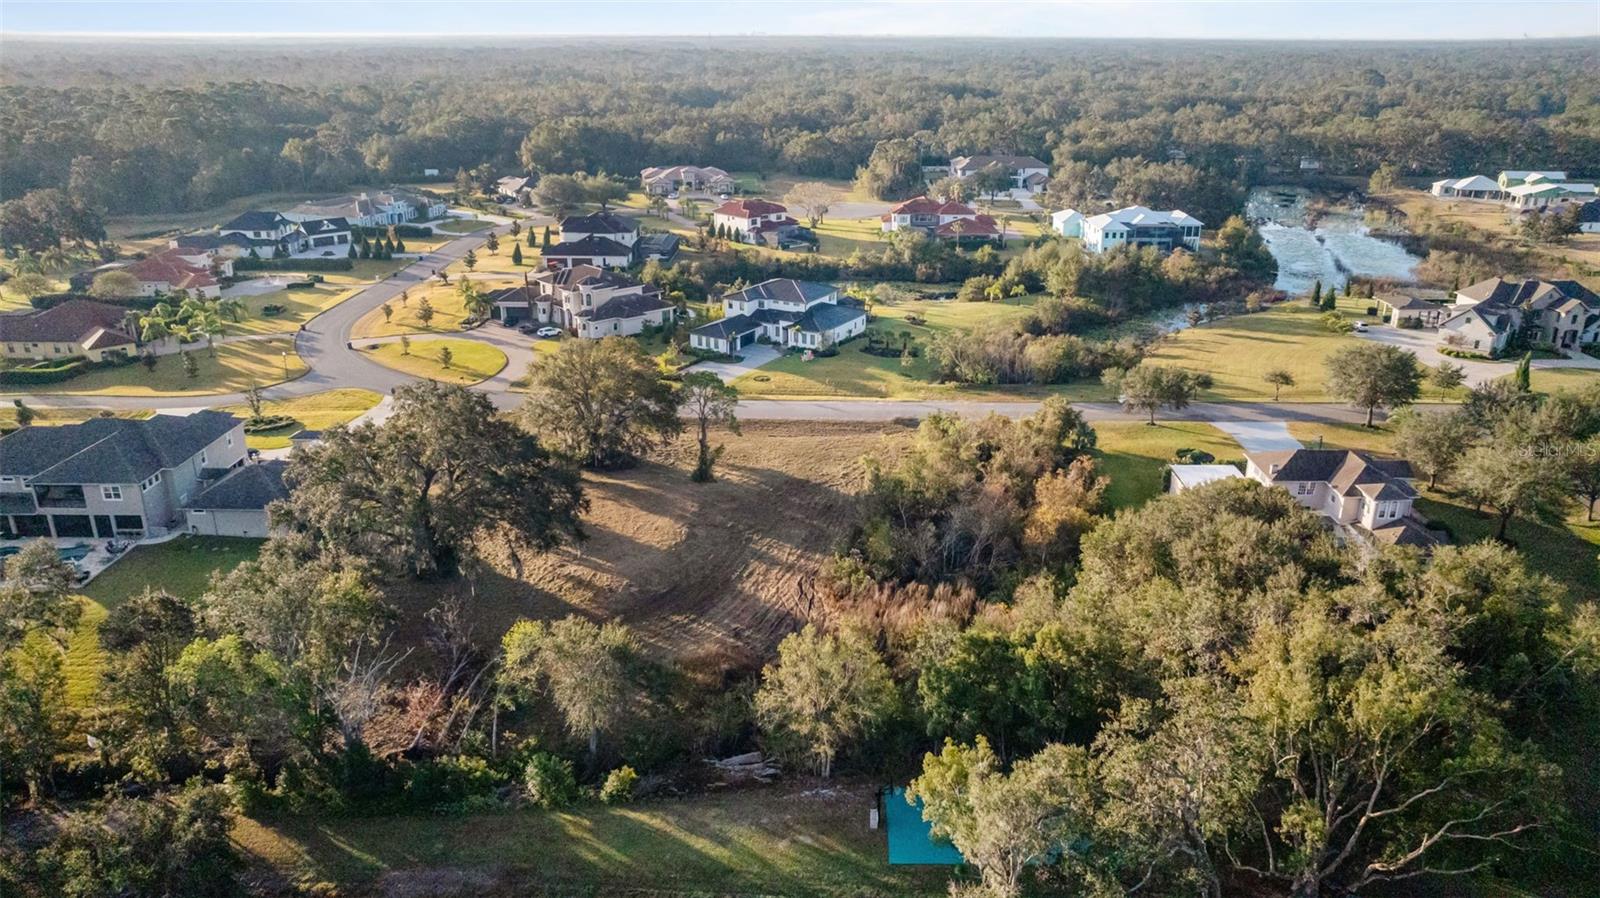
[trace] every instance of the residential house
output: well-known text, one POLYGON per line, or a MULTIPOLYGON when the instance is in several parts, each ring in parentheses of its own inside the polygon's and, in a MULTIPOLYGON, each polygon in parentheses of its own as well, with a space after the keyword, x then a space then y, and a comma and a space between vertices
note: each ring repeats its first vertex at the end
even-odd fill
POLYGON ((381 204, 366 193, 356 195, 346 195, 301 203, 284 210, 283 216, 295 222, 332 219, 343 219, 350 225, 366 228, 379 228, 406 222, 405 210, 381 204))
POLYGON ((336 217, 323 219, 313 219, 302 221, 300 227, 306 236, 308 244, 307 250, 314 253, 321 251, 324 255, 330 250, 335 250, 337 254, 347 254, 352 242, 352 227, 346 219, 336 217))
POLYGON ((662 195, 677 192, 695 192, 719 194, 732 191, 736 183, 729 173, 719 168, 687 165, 672 166, 644 168, 640 174, 642 187, 647 194, 662 195))
POLYGON ((1530 183, 1567 181, 1567 172, 1558 170, 1505 170, 1498 173, 1496 181, 1501 190, 1507 190, 1530 183))
POLYGON ((944 201, 921 196, 898 203, 881 217, 882 229, 886 232, 914 229, 939 239, 952 240, 992 240, 1000 235, 1000 228, 991 216, 979 213, 965 204, 954 201, 944 201))
POLYGON ((560 242, 541 253, 548 266, 555 267, 590 265, 602 267, 625 268, 636 260, 639 229, 634 219, 608 212, 600 212, 588 215, 570 216, 560 221, 560 242))
POLYGON ((282 215, 291 220, 301 222, 312 220, 341 218, 351 225, 368 228, 378 228, 420 220, 429 220, 441 217, 447 213, 448 207, 443 200, 434 195, 394 188, 386 190, 335 197, 301 203, 283 211, 282 215))
POLYGON ((1440 338, 1444 344, 1464 350, 1495 356, 1506 350, 1518 333, 1525 331, 1529 343, 1559 350, 1572 350, 1600 341, 1600 297, 1577 281, 1567 280, 1544 281, 1535 279, 1513 280, 1496 277, 1461 288, 1456 293, 1451 315, 1439 324, 1440 338))
POLYGON ((527 323, 555 326, 581 338, 596 339, 606 336, 628 336, 638 334, 647 326, 660 327, 676 319, 676 307, 662 297, 657 287, 644 285, 623 274, 590 264, 580 264, 540 272, 529 277, 524 285, 492 292, 489 296, 495 318, 508 324, 527 323))
POLYGON ((258 463, 239 465, 205 486, 186 504, 187 528, 190 533, 202 535, 256 538, 264 538, 272 534, 267 509, 272 502, 285 500, 290 496, 283 475, 288 463, 284 460, 269 460, 258 463))
POLYGON ((1583 233, 1600 233, 1600 200, 1593 200, 1583 204, 1580 208, 1578 215, 1578 221, 1579 231, 1583 233))
POLYGON ((128 308, 89 300, 74 299, 65 301, 46 309, 0 314, 0 343, 5 358, 42 360, 83 356, 95 362, 138 352, 138 336, 131 323, 128 308))
POLYGON ((587 237, 600 237, 608 239, 631 248, 639 239, 639 227, 636 221, 629 217, 609 212, 599 212, 591 214, 564 218, 558 223, 561 242, 577 241, 587 237))
POLYGON ((240 233, 230 233, 225 235, 213 232, 177 236, 169 241, 169 248, 179 250, 185 255, 208 255, 214 259, 234 260, 248 256, 252 245, 251 240, 240 233))
POLYGON ((1225 464, 1177 464, 1168 466, 1168 493, 1177 494, 1217 481, 1239 478, 1243 476, 1236 466, 1225 464))
POLYGON ((445 216, 448 212, 448 205, 443 198, 431 193, 392 187, 372 194, 374 199, 387 208, 400 211, 405 221, 431 221, 445 216))
POLYGON ((1052 214, 1052 224, 1058 232, 1068 236, 1078 235, 1087 251, 1101 253, 1121 245, 1152 246, 1165 252, 1181 247, 1194 251, 1199 250, 1203 223, 1180 210, 1157 211, 1141 206, 1132 206, 1088 217, 1071 209, 1052 214))
POLYGON ((736 199, 722 204, 712 212, 712 226, 731 235, 732 239, 751 243, 762 242, 762 235, 770 231, 780 233, 798 228, 797 222, 789 216, 785 206, 759 199, 736 199))
POLYGON ((162 296, 182 290, 192 295, 213 299, 221 297, 221 277, 232 276, 232 260, 214 259, 208 254, 192 255, 181 249, 170 249, 163 252, 132 263, 121 269, 137 279, 141 296, 162 296))
MULTIPOLYGON (((248 241, 252 252, 260 258, 269 259, 306 249, 304 234, 300 229, 295 218, 288 214, 270 211, 252 210, 241 214, 220 227, 218 236, 225 238, 235 234, 248 241)), ((318 215, 306 218, 326 217, 318 215)))
POLYGON ((1063 236, 1082 239, 1083 233, 1083 227, 1086 217, 1076 210, 1068 209, 1051 213, 1051 228, 1057 233, 1063 236))
POLYGON ((186 525, 185 506, 210 483, 247 460, 242 420, 226 413, 207 410, 184 416, 159 414, 147 419, 94 418, 79 424, 22 428, 0 439, 0 537, 110 538, 114 536, 156 536, 186 525))
POLYGON ((1504 190, 1497 181, 1481 175, 1474 175, 1457 179, 1445 179, 1433 182, 1430 189, 1432 195, 1442 198, 1484 200, 1502 200, 1505 196, 1504 190))
POLYGON ((495 195, 519 202, 524 200, 527 192, 535 186, 537 179, 527 176, 507 176, 497 180, 495 186, 495 195))
POLYGON ((651 261, 668 262, 677 255, 681 245, 681 239, 678 235, 667 233, 642 234, 636 246, 636 254, 641 261, 651 261))
POLYGON ((1553 181, 1531 180, 1526 183, 1509 188, 1506 192, 1507 202, 1511 207, 1520 211, 1537 210, 1593 201, 1597 196, 1596 184, 1565 181, 1553 181))
POLYGON ((1413 504, 1418 494, 1412 483, 1412 470, 1407 461, 1377 458, 1369 453, 1345 450, 1304 449, 1246 452, 1246 476, 1266 486, 1285 488, 1299 503, 1331 520, 1344 533, 1375 543, 1407 545, 1429 548, 1443 541, 1442 535, 1430 530, 1414 512, 1413 504))
POLYGON ((1049 165, 1031 156, 1005 155, 990 155, 986 154, 953 158, 950 163, 949 174, 954 177, 964 179, 991 167, 998 166, 1004 168, 1010 176, 1013 189, 1031 193, 1042 191, 1049 181, 1049 165))
POLYGON ((1432 301, 1415 293, 1385 292, 1376 295, 1373 299, 1381 317, 1389 323, 1398 327, 1435 328, 1455 312, 1450 305, 1440 301, 1432 301))
POLYGON ((832 285, 786 279, 771 279, 723 297, 724 317, 695 329, 690 334, 691 347, 730 355, 762 339, 783 347, 818 349, 847 340, 862 333, 866 324, 866 311, 858 306, 840 304, 840 290, 832 285))

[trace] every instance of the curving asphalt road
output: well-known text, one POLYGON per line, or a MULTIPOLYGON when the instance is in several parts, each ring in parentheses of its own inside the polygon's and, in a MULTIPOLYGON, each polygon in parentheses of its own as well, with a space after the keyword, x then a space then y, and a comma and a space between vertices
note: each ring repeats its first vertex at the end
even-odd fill
MULTIPOLYGON (((437 271, 484 243, 488 230, 459 237, 310 320, 295 335, 296 350, 310 369, 301 378, 262 389, 265 399, 282 399, 343 387, 362 387, 385 394, 414 378, 373 362, 351 346, 351 334, 356 321, 403 291, 425 282, 437 271)), ((974 417, 994 412, 1015 417, 1030 414, 1040 406, 1037 401, 944 400, 889 400, 832 398, 809 400, 742 400, 737 414, 748 420, 826 420, 887 421, 899 418, 919 418, 940 410, 974 417)), ((1361 423, 1365 414, 1343 405, 1319 403, 1196 403, 1180 411, 1166 411, 1158 417, 1164 421, 1317 421, 1333 423, 1361 423)), ((78 396, 57 394, 0 395, 0 402, 20 398, 34 407, 179 410, 243 403, 242 393, 157 397, 78 396)), ((503 371, 478 386, 501 410, 515 409, 525 396, 512 390, 511 381, 521 377, 534 355, 525 337, 511 330, 491 324, 453 336, 490 343, 508 354, 508 364, 503 371)), ((1145 416, 1127 413, 1114 403, 1075 403, 1088 419, 1096 421, 1141 421, 1145 416)), ((510 220, 497 218, 496 233, 505 234, 510 220)))

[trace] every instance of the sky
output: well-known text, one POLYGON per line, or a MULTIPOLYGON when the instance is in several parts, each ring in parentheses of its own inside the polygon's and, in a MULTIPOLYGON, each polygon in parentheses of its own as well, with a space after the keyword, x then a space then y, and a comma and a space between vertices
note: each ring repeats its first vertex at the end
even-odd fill
POLYGON ((141 36, 209 35, 284 36, 599 35, 793 35, 1154 38, 1315 40, 1462 40, 1600 36, 1600 0, 1195 0, 803 0, 352 0, 0 0, 0 33, 141 36))

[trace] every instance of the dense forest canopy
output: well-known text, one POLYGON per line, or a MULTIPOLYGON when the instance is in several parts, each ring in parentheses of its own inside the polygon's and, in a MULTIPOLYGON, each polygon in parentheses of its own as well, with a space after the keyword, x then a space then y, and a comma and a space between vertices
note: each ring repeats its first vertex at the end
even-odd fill
POLYGON ((960 153, 1007 151, 1099 165, 1134 156, 1161 162, 1178 149, 1200 170, 1247 182, 1313 154, 1332 172, 1365 175, 1387 160, 1406 175, 1457 174, 1516 166, 1600 171, 1600 43, 1591 40, 1453 44, 1258 44, 1245 42, 842 40, 489 40, 448 47, 432 42, 205 42, 98 44, 8 39, 0 98, 0 200, 50 186, 116 214, 192 209, 263 190, 335 190, 354 184, 488 164, 503 170, 634 172, 645 165, 686 163, 837 178, 851 178, 882 140, 912 138, 929 160, 960 153))

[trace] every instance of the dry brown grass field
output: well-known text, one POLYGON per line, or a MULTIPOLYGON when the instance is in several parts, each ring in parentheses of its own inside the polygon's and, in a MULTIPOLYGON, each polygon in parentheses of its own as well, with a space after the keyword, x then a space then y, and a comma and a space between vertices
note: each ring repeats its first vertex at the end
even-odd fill
MULTIPOLYGON (((578 545, 515 560, 505 555, 480 577, 472 604, 481 640, 496 639, 520 617, 551 619, 574 613, 594 619, 621 618, 653 653, 678 656, 724 653, 765 655, 808 614, 816 572, 855 517, 853 498, 863 481, 862 456, 872 451, 894 452, 912 432, 908 427, 877 423, 748 422, 740 435, 716 432, 713 443, 726 446, 713 484, 693 484, 689 478, 696 447, 690 434, 632 469, 584 474, 591 507, 583 522, 589 538, 578 545)), ((434 584, 396 584, 391 599, 401 606, 402 619, 415 622, 438 597, 434 584)))

